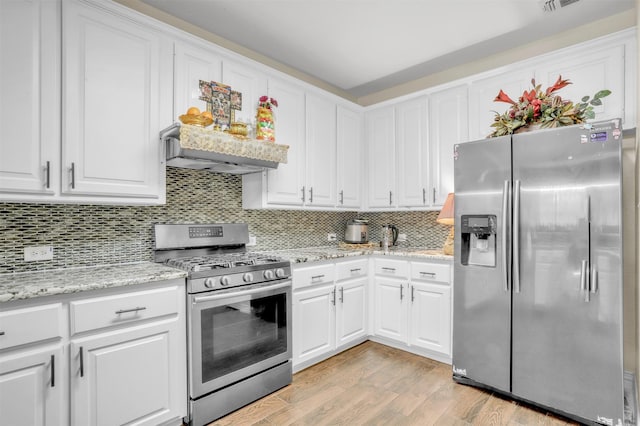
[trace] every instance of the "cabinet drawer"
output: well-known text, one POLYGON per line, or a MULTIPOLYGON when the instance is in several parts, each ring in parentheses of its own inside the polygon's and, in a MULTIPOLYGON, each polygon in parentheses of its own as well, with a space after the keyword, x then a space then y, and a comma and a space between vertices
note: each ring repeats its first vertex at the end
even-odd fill
POLYGON ((411 280, 436 281, 446 283, 450 283, 451 276, 450 275, 451 266, 447 264, 441 264, 417 262, 411 262, 411 280))
POLYGON ((326 265, 322 265, 299 268, 295 268, 293 271, 293 289, 297 289, 307 287, 314 285, 329 283, 333 283, 335 278, 335 264, 328 264, 326 265))
POLYGON ((368 274, 368 263, 367 259, 359 259, 357 260, 341 262, 336 264, 336 280, 338 281, 365 276, 368 274))
POLYGON ((375 259, 375 267, 374 267, 376 275, 397 277, 398 278, 409 278, 409 265, 407 261, 394 260, 390 259, 375 259))
POLYGON ((31 343, 62 336, 62 305, 59 303, 0 312, 0 350, 24 344, 31 343))
POLYGON ((178 304, 180 300, 179 293, 180 289, 176 286, 136 292, 131 292, 115 295, 88 299, 70 302, 71 333, 74 334, 86 331, 163 316, 178 313, 178 304))

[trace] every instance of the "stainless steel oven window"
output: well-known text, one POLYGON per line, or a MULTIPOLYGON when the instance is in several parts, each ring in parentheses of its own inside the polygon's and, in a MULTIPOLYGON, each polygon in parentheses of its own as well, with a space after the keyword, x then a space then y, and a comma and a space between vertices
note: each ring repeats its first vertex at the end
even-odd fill
POLYGON ((243 290, 217 292, 189 296, 192 307, 189 328, 190 350, 190 379, 191 397, 195 398, 292 359, 291 329, 291 280, 275 284, 251 286, 243 290))
POLYGON ((202 347, 201 351, 202 363, 202 379, 205 383, 256 363, 273 357, 287 351, 287 321, 286 294, 278 294, 234 303, 230 303, 207 309, 203 309, 200 313, 202 347))

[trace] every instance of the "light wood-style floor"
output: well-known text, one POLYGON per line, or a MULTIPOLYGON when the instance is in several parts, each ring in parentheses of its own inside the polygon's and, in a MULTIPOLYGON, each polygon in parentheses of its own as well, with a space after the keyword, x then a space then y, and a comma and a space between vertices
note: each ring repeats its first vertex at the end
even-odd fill
POLYGON ((389 425, 565 425, 574 423, 503 398, 489 392, 456 383, 451 379, 451 366, 369 341, 302 371, 294 375, 292 384, 209 425, 389 425))

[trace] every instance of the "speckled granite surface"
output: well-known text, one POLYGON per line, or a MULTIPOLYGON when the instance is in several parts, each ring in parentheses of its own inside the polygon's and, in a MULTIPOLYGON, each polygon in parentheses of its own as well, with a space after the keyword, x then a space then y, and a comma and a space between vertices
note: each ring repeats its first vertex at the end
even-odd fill
POLYGON ((309 248, 274 251, 268 251, 273 254, 289 260, 292 264, 321 261, 349 257, 353 257, 369 255, 383 255, 408 257, 425 260, 453 260, 453 256, 444 255, 440 250, 427 249, 423 248, 396 248, 386 252, 379 250, 365 249, 361 250, 343 249, 333 247, 315 247, 309 248))
POLYGON ((10 274, 0 274, 0 302, 7 302, 59 294, 68 294, 91 290, 125 286, 186 277, 186 272, 159 264, 151 262, 137 263, 53 270, 10 274))

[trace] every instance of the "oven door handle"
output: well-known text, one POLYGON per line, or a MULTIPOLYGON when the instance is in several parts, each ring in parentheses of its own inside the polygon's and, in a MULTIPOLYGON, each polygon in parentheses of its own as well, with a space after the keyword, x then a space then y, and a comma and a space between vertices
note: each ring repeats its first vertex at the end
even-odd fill
POLYGON ((218 300, 225 299, 232 297, 244 296, 251 295, 271 290, 275 290, 292 286, 291 285, 291 281, 287 280, 286 282, 278 284, 267 286, 263 286, 256 288, 248 290, 233 292, 226 292, 223 294, 195 297, 193 300, 193 304, 218 300))

